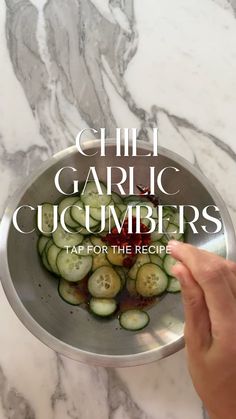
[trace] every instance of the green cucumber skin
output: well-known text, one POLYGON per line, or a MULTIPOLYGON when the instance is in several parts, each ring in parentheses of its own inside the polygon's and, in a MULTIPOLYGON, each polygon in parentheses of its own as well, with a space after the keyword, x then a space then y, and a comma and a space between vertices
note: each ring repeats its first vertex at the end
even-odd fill
POLYGON ((38 237, 37 244, 37 250, 39 255, 41 256, 47 244, 50 239, 50 237, 41 235, 38 237), (40 241, 44 240, 45 240, 45 243, 41 249, 40 248, 40 247, 41 246, 40 241))

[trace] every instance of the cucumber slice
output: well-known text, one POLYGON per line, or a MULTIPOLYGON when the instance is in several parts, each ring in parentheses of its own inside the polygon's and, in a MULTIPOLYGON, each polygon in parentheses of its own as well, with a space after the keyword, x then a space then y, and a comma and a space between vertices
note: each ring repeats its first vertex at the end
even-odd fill
POLYGON ((39 255, 42 255, 43 251, 44 250, 47 243, 50 240, 49 237, 43 236, 41 236, 38 238, 37 247, 39 255))
POLYGON ((50 266, 52 270, 56 275, 60 276, 60 273, 57 267, 56 260, 58 255, 61 250, 62 249, 58 247, 54 244, 51 244, 47 251, 47 259, 50 266))
POLYGON ((176 293, 181 291, 181 286, 179 280, 176 278, 172 277, 168 279, 170 280, 169 281, 168 286, 166 291, 172 293, 176 293))
POLYGON ((116 209, 117 207, 122 214, 125 210, 126 211, 127 206, 124 204, 116 204, 116 209))
POLYGON ((104 253, 100 253, 96 255, 93 255, 92 270, 93 272, 97 270, 99 268, 103 266, 111 266, 111 265, 106 256, 104 253))
MULTIPOLYGON (((164 234, 161 240, 161 244, 164 244, 162 245, 167 246, 169 241, 169 240, 165 234, 164 234)), ((165 253, 163 256, 164 259, 165 255, 165 253)))
POLYGON ((170 223, 167 228, 166 230, 169 236, 170 236, 170 240, 172 239, 176 240, 180 240, 182 236, 182 234, 178 232, 179 228, 179 227, 174 224, 170 223))
POLYGON ((154 242, 161 240, 163 236, 163 233, 158 233, 158 231, 155 231, 151 233, 151 241, 154 242))
POLYGON ((82 234, 83 236, 87 236, 92 234, 83 226, 80 225, 74 230, 80 234, 82 234))
MULTIPOLYGON (((71 208, 71 216, 76 222, 84 227, 86 226, 86 218, 84 206, 82 201, 80 200, 79 200, 75 202, 74 207, 71 208)), ((99 222, 96 220, 94 220, 90 215, 89 220, 89 228, 97 226, 99 222)))
POLYGON ((48 262, 47 257, 45 250, 42 253, 41 258, 43 266, 50 272, 53 272, 51 268, 51 267, 48 262))
POLYGON ((93 251, 92 248, 93 246, 90 240, 90 238, 86 237, 88 238, 84 238, 78 249, 78 254, 82 256, 92 255, 93 251))
POLYGON ((126 288, 128 292, 131 296, 138 296, 138 294, 136 288, 136 281, 128 277, 126 281, 126 288))
POLYGON ((49 272, 53 272, 51 267, 49 263, 47 258, 47 254, 48 250, 53 243, 53 240, 51 239, 49 239, 41 255, 41 259, 44 266, 49 272))
POLYGON ((93 297, 100 298, 112 298, 116 296, 120 290, 121 284, 120 278, 116 271, 111 267, 106 266, 102 266, 95 271, 90 277, 88 283, 88 288, 90 293, 93 297))
POLYGON ((166 273, 170 276, 172 276, 172 270, 173 266, 177 263, 177 260, 170 255, 169 254, 165 256, 163 267, 166 273))
POLYGON ((42 204, 42 230, 43 230, 42 234, 45 236, 51 236, 53 228, 53 205, 49 203, 46 203, 42 204))
MULTIPOLYGON (((66 208, 71 206, 74 204, 78 201, 78 195, 77 197, 73 196, 75 197, 68 197, 62 200, 59 205, 58 210, 60 216, 62 212, 66 208)), ((65 224, 70 227, 74 228, 78 227, 78 223, 72 219, 70 212, 72 210, 69 208, 68 209, 65 213, 64 218, 65 224)))
POLYGON ((86 295, 79 289, 78 284, 69 282, 62 278, 61 277, 58 288, 58 292, 61 298, 66 302, 72 305, 79 305, 85 302, 86 302, 86 295))
POLYGON ((114 192, 112 192, 112 198, 115 204, 123 204, 123 200, 121 196, 114 192))
MULTIPOLYGON (((90 207, 90 214, 92 218, 98 221, 101 221, 102 217, 101 206, 99 207, 90 207)), ((109 208, 110 206, 114 206, 114 202, 112 201, 111 201, 108 206, 105 207, 105 219, 108 219, 110 214, 110 210, 109 208)))
POLYGON ((139 268, 143 265, 150 262, 150 260, 149 255, 145 254, 139 254, 134 264, 130 269, 128 273, 129 277, 134 280, 136 279, 139 268))
POLYGON ((91 181, 89 182, 87 182, 87 183, 81 194, 81 199, 84 204, 89 206, 98 208, 102 205, 106 205, 106 206, 110 203, 111 199, 111 195, 107 195, 107 191, 105 186, 100 182, 102 192, 101 196, 98 192, 97 187, 95 182, 91 181))
POLYGON ((135 309, 131 309, 124 312, 120 314, 119 320, 121 327, 127 330, 132 331, 137 331, 142 329, 146 327, 148 324, 150 320, 148 313, 142 310, 135 309))
POLYGON ((53 240, 56 246, 62 248, 68 246, 70 247, 79 245, 83 240, 83 235, 80 234, 75 232, 76 233, 69 233, 64 230, 61 225, 58 225, 58 227, 52 235, 53 240))
POLYGON ((102 241, 100 237, 95 236, 91 236, 91 241, 94 246, 99 246, 101 247, 105 245, 103 241, 102 241))
MULTIPOLYGON (((105 222, 104 231, 111 231, 112 228, 116 226, 116 224, 113 216, 111 215, 105 222)), ((115 207, 115 209, 118 220, 120 219, 120 215, 121 213, 118 207, 115 207)))
POLYGON ((127 195, 129 196, 125 196, 123 200, 126 205, 127 203, 127 205, 131 202, 135 201, 137 201, 135 202, 140 201, 140 195, 127 195))
POLYGON ((175 210, 173 208, 169 207, 165 207, 164 209, 163 207, 163 218, 169 218, 170 221, 171 217, 175 214, 175 210))
POLYGON ((106 317, 110 316, 115 312, 117 308, 117 304, 115 299, 96 298, 92 297, 89 304, 90 309, 92 312, 94 314, 101 317, 106 317))
POLYGON ((165 259, 164 258, 166 254, 166 245, 163 244, 163 242, 157 241, 151 244, 149 248, 150 248, 150 254, 154 254, 153 251, 153 245, 156 249, 155 254, 157 254, 161 259, 165 259))
POLYGON ((158 266, 152 263, 148 263, 140 267, 137 275, 136 286, 137 292, 141 295, 145 297, 150 297, 159 295, 163 293, 166 289, 168 285, 168 278, 164 271, 158 266))
POLYGON ((116 272, 117 272, 120 277, 121 283, 121 289, 123 289, 125 285, 128 272, 127 268, 118 266, 114 267, 114 268, 116 272))
POLYGON ((141 222, 143 224, 148 227, 150 226, 150 220, 146 219, 142 219, 141 222))
POLYGON ((60 273, 62 277, 68 281, 72 282, 76 282, 82 280, 88 273, 91 269, 92 265, 92 256, 81 256, 74 253, 73 254, 69 253, 65 250, 60 250, 62 251, 58 254, 57 261, 57 266, 60 273))
POLYGON ((179 226, 179 212, 174 212, 170 219, 170 223, 179 226))
POLYGON ((163 260, 157 255, 150 255, 150 259, 151 263, 153 263, 162 268, 163 266, 163 260))
MULTIPOLYGON (((139 211, 140 217, 140 218, 145 220, 148 213, 148 208, 147 210, 146 206, 150 207, 150 204, 145 202, 146 203, 139 204, 141 203, 138 203, 134 206, 132 205, 132 216, 136 218, 138 217, 137 209, 138 205, 140 207, 138 213, 139 211)), ((120 217, 120 219, 123 223, 123 221, 127 216, 127 209, 128 207, 126 207, 126 208, 122 213, 120 217)), ((154 212, 155 209, 153 209, 153 214, 154 212)), ((128 204, 129 207, 131 204, 128 204)), ((152 217, 154 216, 152 215, 151 215, 152 217)))
POLYGON ((109 262, 113 265, 118 266, 123 266, 124 259, 127 257, 126 255, 120 252, 118 252, 118 249, 114 247, 108 247, 107 254, 107 258, 109 262))

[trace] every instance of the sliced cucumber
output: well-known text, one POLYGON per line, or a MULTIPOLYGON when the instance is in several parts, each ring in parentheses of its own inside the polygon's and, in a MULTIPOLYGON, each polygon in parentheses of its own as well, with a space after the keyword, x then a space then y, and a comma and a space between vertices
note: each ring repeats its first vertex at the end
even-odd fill
POLYGON ((86 237, 88 238, 84 238, 82 242, 78 248, 78 254, 82 256, 92 255, 93 253, 92 246, 93 248, 92 241, 91 243, 90 238, 86 237))
POLYGON ((86 295, 79 289, 78 284, 69 282, 62 278, 61 278, 59 283, 58 290, 60 296, 63 300, 72 305, 79 305, 85 302, 86 300, 86 295))
MULTIPOLYGON (((71 216, 76 222, 84 227, 86 226, 86 215, 83 203, 81 200, 77 200, 74 205, 71 209, 71 216)), ((89 220, 89 227, 94 227, 98 225, 98 221, 93 219, 90 215, 89 220)))
MULTIPOLYGON (((61 214, 65 209, 66 208, 71 206, 75 204, 78 200, 78 195, 77 197, 73 196, 75 197, 68 197, 62 200, 59 205, 58 210, 60 217, 61 215, 61 214)), ((78 223, 72 219, 70 212, 71 210, 69 207, 68 210, 66 210, 64 217, 65 224, 70 227, 74 228, 78 227, 78 223)))
POLYGON ((126 288, 128 292, 131 296, 138 296, 138 294, 136 288, 136 281, 128 277, 126 281, 126 288))
MULTIPOLYGON (((169 241, 168 236, 167 238, 166 234, 164 234, 161 240, 161 243, 165 246, 167 246, 169 241)), ((163 254, 163 259, 165 256, 165 254, 163 254)))
POLYGON ((152 263, 148 263, 140 267, 137 275, 136 286, 137 292, 141 295, 145 297, 150 297, 162 294, 166 289, 168 285, 168 278, 164 271, 158 266, 152 263))
POLYGON ((174 212, 170 219, 170 223, 175 225, 178 226, 179 226, 179 212, 174 212))
POLYGON ((127 256, 121 252, 118 251, 118 248, 112 247, 108 247, 107 254, 107 258, 112 265, 119 266, 123 266, 123 264, 124 260, 127 256))
POLYGON ((102 253, 98 253, 100 254, 95 254, 93 255, 92 270, 93 272, 97 270, 99 268, 103 266, 111 266, 111 265, 106 256, 106 254, 102 253))
POLYGON ((166 247, 162 242, 158 241, 154 242, 150 245, 150 254, 154 254, 152 250, 153 250, 153 246, 156 249, 155 252, 161 259, 165 259, 164 258, 166 254, 166 247))
POLYGON ((124 200, 124 203, 128 205, 129 203, 134 202, 139 202, 140 200, 140 195, 127 195, 129 196, 125 196, 123 202, 124 200))
POLYGON ((145 328, 148 324, 150 320, 148 313, 142 310, 135 309, 131 309, 121 313, 119 320, 121 327, 127 330, 132 331, 137 331, 142 329, 145 328))
POLYGON ((62 251, 58 254, 57 261, 57 266, 60 273, 62 277, 68 281, 72 282, 76 282, 82 280, 88 273, 91 269, 92 265, 92 256, 81 256, 75 253, 71 254, 65 250, 60 250, 62 251))
POLYGON ((44 250, 47 243, 50 239, 49 237, 44 236, 40 236, 38 239, 37 246, 39 255, 42 255, 43 251, 44 250))
POLYGON ((124 204, 116 204, 116 209, 117 207, 122 214, 126 209, 128 207, 124 204))
POLYGON ((61 250, 61 248, 57 247, 55 244, 51 244, 47 251, 47 259, 50 266, 52 270, 55 274, 59 276, 60 274, 59 270, 58 270, 56 262, 57 258, 58 255, 61 250))
POLYGON ((121 196, 114 192, 112 192, 112 198, 115 204, 123 204, 123 200, 121 196))
POLYGON ((127 268, 118 266, 117 266, 114 268, 116 272, 117 272, 120 277, 121 283, 121 289, 123 289, 125 285, 128 272, 127 268))
MULTIPOLYGON (((138 214, 140 214, 140 218, 146 220, 146 217, 148 213, 148 208, 146 207, 150 207, 150 205, 146 203, 141 203, 143 204, 137 203, 138 204, 134 206, 132 205, 132 216, 136 218, 138 218, 138 214), (139 210, 136 208, 139 207, 139 210)), ((120 217, 121 223, 127 216, 128 205, 129 206, 131 206, 131 204, 129 203, 125 210, 122 213, 120 217)), ((141 222, 143 222, 142 220, 141 222)))
POLYGON ((109 298, 111 299, 101 298, 96 298, 92 297, 90 301, 89 306, 92 313, 101 317, 106 317, 110 316, 115 312, 117 308, 117 304, 115 299, 109 298))
POLYGON ((158 233, 158 231, 155 231, 151 233, 151 241, 154 242, 161 240, 163 236, 163 233, 158 233))
POLYGON ((169 219, 170 222, 171 216, 172 218, 175 213, 174 209, 173 209, 170 207, 167 207, 163 208, 163 218, 165 218, 169 219))
POLYGON ((142 219, 141 222, 142 224, 148 227, 150 226, 150 220, 148 219, 142 219))
POLYGON ((58 227, 52 235, 53 240, 57 247, 64 248, 67 246, 69 246, 70 247, 79 245, 84 240, 83 235, 80 234, 75 232, 76 233, 69 233, 64 230, 61 225, 58 225, 58 227))
POLYGON ((176 278, 172 277, 168 279, 170 280, 169 281, 168 286, 166 291, 172 293, 180 292, 181 290, 181 286, 179 280, 176 278))
POLYGON ((112 228, 116 226, 115 222, 113 217, 108 217, 110 218, 105 221, 104 232, 110 232, 112 228))
MULTIPOLYGON (((101 206, 99 207, 90 207, 90 213, 91 217, 98 221, 100 221, 102 218, 102 211, 101 206)), ((105 214, 105 219, 108 219, 110 214, 110 206, 114 206, 114 202, 112 201, 111 201, 108 206, 105 207, 105 211, 103 210, 104 211, 103 214, 105 214)))
POLYGON ((83 236, 87 236, 92 234, 83 226, 80 225, 74 230, 80 234, 82 234, 83 236))
MULTIPOLYGON (((111 231, 112 228, 116 226, 116 225, 113 215, 111 215, 105 222, 104 231, 111 231)), ((120 219, 120 215, 121 213, 118 207, 115 207, 115 209, 118 220, 120 219)))
POLYGON ((47 257, 47 253, 46 255, 45 249, 42 253, 41 258, 43 265, 49 272, 52 272, 52 269, 48 262, 47 257))
POLYGON ((171 256, 172 255, 167 254, 164 260, 163 267, 166 273, 170 276, 172 276, 172 270, 173 266, 177 263, 177 260, 171 256))
POLYGON ((102 266, 95 271, 90 277, 88 283, 88 288, 90 293, 93 297, 100 298, 112 298, 116 296, 120 290, 121 284, 120 278, 116 271, 111 267, 106 266, 102 266))
POLYGON ((166 230, 166 233, 167 231, 169 238, 170 236, 170 240, 172 239, 176 240, 180 240, 182 236, 181 232, 180 234, 179 231, 179 227, 171 223, 170 222, 166 230))
POLYGON ((45 203, 43 204, 42 205, 42 234, 45 236, 51 236, 53 228, 53 216, 54 214, 53 209, 53 205, 49 203, 45 203))
POLYGON ((150 255, 150 259, 151 263, 153 263, 162 268, 163 266, 163 262, 162 258, 157 255, 150 255))
POLYGON ((98 208, 102 205, 106 205, 106 206, 110 203, 111 199, 111 195, 107 195, 107 191, 105 186, 100 182, 100 186, 103 194, 99 194, 98 191, 97 187, 95 182, 91 181, 89 182, 87 182, 87 183, 81 194, 81 199, 84 204, 89 206, 98 208))
POLYGON ((145 254, 139 254, 134 264, 130 269, 128 273, 129 277, 134 280, 136 279, 137 275, 137 273, 140 267, 145 264, 150 262, 150 260, 149 255, 145 254))
POLYGON ((41 255, 41 259, 44 266, 48 271, 53 272, 51 267, 49 263, 47 258, 47 254, 48 250, 53 243, 53 240, 51 239, 49 239, 41 255))
POLYGON ((92 246, 97 246, 101 247, 105 245, 103 241, 102 241, 100 237, 95 236, 91 236, 91 240, 90 238, 92 244, 94 245, 92 246))

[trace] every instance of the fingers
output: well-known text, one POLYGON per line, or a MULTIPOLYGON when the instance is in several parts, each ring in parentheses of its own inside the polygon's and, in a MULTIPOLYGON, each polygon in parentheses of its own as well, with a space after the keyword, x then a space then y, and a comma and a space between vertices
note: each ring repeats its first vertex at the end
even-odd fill
POLYGON ((193 353, 198 352, 204 349, 208 349, 211 343, 211 329, 209 315, 203 292, 201 288, 193 278, 189 270, 182 264, 177 264, 172 268, 173 275, 179 279, 181 286, 182 296, 185 314, 185 339, 187 347, 193 353))
POLYGON ((236 277, 236 263, 230 260, 226 260, 226 262, 229 268, 236 277))
POLYGON ((172 256, 183 263, 189 270, 195 280, 203 290, 206 303, 208 308, 211 321, 215 325, 221 324, 222 329, 229 330, 229 319, 232 318, 232 314, 236 315, 236 308, 235 299, 229 282, 233 284, 234 276, 229 266, 224 259, 203 250, 198 249, 188 244, 172 241, 169 244, 171 250, 172 256))

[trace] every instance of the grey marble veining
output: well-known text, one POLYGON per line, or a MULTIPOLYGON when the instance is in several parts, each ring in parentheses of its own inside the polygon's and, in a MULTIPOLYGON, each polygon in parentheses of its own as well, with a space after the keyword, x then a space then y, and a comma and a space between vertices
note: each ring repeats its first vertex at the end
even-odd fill
POLYGON ((3 371, 0 365, 0 397, 3 410, 7 418, 16 419, 35 419, 35 414, 29 402, 14 388, 9 386, 8 380, 3 371))
MULTIPOLYGON (((236 94, 234 79, 236 68, 236 0, 182 0, 175 2, 168 0, 150 0, 144 4, 143 0, 7 0, 0 3, 0 109, 1 113, 0 132, 1 214, 8 198, 25 177, 52 154, 74 143, 77 132, 83 127, 106 128, 108 136, 113 136, 116 126, 138 126, 140 138, 149 140, 151 129, 158 124, 160 143, 184 156, 210 178, 226 202, 236 225, 236 199, 233 193, 236 174, 235 116, 236 94), (216 45, 213 41, 218 36, 216 45)), ((35 339, 17 320, 0 289, 1 348, 0 353, 0 419, 68 419, 202 419, 205 414, 192 388, 186 366, 184 352, 150 366, 120 370, 112 370, 82 365, 55 354, 35 339)))

